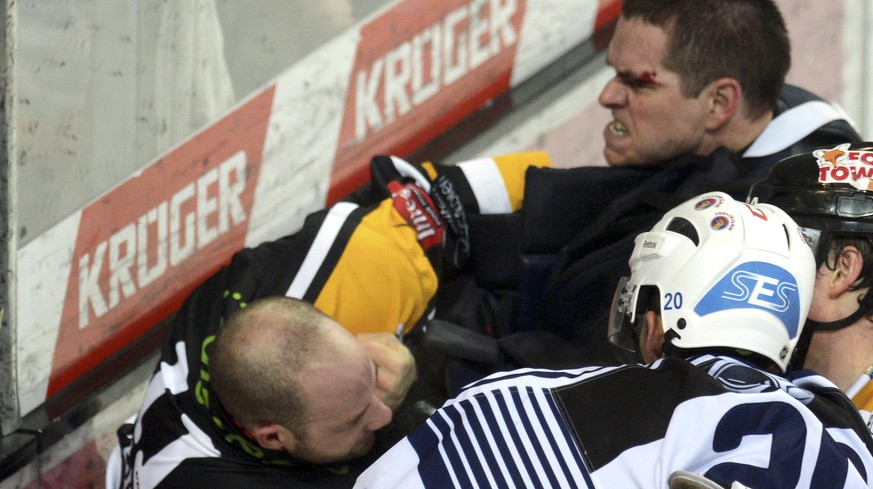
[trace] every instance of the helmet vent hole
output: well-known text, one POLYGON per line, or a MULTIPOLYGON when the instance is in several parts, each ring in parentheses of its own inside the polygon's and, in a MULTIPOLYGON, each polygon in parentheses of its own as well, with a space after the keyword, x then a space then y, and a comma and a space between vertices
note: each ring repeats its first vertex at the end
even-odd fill
POLYGON ((666 229, 669 231, 675 232, 688 238, 693 242, 695 246, 699 246, 699 236, 693 224, 685 218, 677 217, 669 223, 666 229))

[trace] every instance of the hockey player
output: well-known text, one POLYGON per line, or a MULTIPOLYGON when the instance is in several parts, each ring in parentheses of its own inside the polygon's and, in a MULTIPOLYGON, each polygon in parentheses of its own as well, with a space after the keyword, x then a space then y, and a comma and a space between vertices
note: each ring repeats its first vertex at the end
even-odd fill
POLYGON ((540 282, 522 286, 521 308, 531 305, 531 314, 522 317, 521 329, 534 326, 580 344, 595 358, 606 352, 603 328, 612 290, 623 273, 636 234, 651 228, 668 209, 698 194, 719 189, 742 201, 754 181, 764 178, 775 163, 790 155, 808 152, 817 147, 861 139, 841 109, 798 87, 783 85, 790 65, 791 48, 782 15, 773 0, 625 0, 606 58, 616 73, 601 90, 600 104, 611 113, 611 121, 604 130, 604 154, 610 166, 536 171, 528 178, 523 246, 529 277, 548 277, 540 282), (537 266, 543 263, 550 273, 538 272, 537 266))
MULTIPOLYGON (((482 214, 509 213, 520 208, 526 168, 551 165, 546 153, 521 153, 445 166, 434 164, 413 165, 397 157, 379 156, 371 160, 372 184, 334 206, 310 215, 298 233, 236 253, 229 264, 197 288, 174 317, 135 425, 127 428, 125 487, 145 488, 198 487, 349 487, 367 462, 361 457, 348 461, 350 454, 357 455, 369 435, 362 433, 379 429, 394 417, 402 417, 417 399, 403 403, 418 369, 406 343, 414 340, 433 311, 437 288, 444 275, 465 267, 472 237, 465 219, 482 214), (276 433, 293 432, 282 423, 293 415, 280 408, 265 420, 240 410, 238 402, 236 412, 228 412, 212 386, 210 364, 213 343, 227 318, 262 298, 291 296, 312 305, 327 316, 315 323, 325 326, 331 340, 317 344, 331 345, 321 356, 334 352, 336 360, 332 373, 359 375, 373 397, 365 428, 352 430, 359 435, 343 440, 353 446, 331 446, 328 455, 317 449, 295 450, 290 443, 277 443, 276 433), (270 432, 257 431, 262 425, 272 427, 270 432)), ((269 372, 282 372, 283 350, 263 347, 272 344, 267 339, 240 334, 243 352, 233 358, 268 356, 264 362, 276 368, 251 368, 247 380, 258 392, 289 384, 269 372)), ((337 399, 350 404, 334 408, 359 409, 358 400, 337 383, 325 380, 323 393, 312 400, 337 399)), ((288 312, 287 301, 275 307, 259 308, 259 317, 268 314, 264 324, 286 324, 294 314, 288 312)), ((374 450, 397 435, 405 426, 395 422, 379 431, 374 450)), ((288 337, 287 330, 276 327, 276 343, 288 337)))
POLYGON ((869 294, 873 279, 873 193, 870 189, 873 165, 873 143, 865 142, 827 147, 783 160, 774 167, 767 179, 755 185, 748 196, 751 201, 773 204, 785 210, 803 229, 815 245, 818 270, 812 304, 805 330, 810 342, 806 358, 796 358, 794 364, 814 371, 829 379, 849 395, 871 427, 873 406, 873 328, 873 294, 869 294))

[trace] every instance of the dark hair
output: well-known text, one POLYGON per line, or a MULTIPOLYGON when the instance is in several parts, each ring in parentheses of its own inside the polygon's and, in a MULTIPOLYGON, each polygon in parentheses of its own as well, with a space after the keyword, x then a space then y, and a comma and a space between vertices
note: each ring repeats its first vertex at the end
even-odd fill
MULTIPOLYGON (((834 235, 829 237, 823 247, 826 251, 826 255, 822 261, 831 271, 835 270, 837 266, 837 261, 844 248, 848 246, 854 246, 860 252, 863 262, 862 268, 857 281, 851 285, 849 289, 855 291, 871 287, 873 284, 873 246, 870 235, 834 235)), ((869 321, 873 321, 873 311, 869 311, 864 317, 869 321)), ((865 294, 870 294, 873 290, 868 290, 865 294)), ((859 296, 859 305, 863 297, 859 296)))
POLYGON ((667 53, 663 62, 665 67, 679 74, 684 96, 697 96, 710 83, 719 78, 728 77, 736 79, 742 87, 750 117, 758 117, 774 109, 791 63, 791 49, 786 27, 780 11, 772 0, 623 0, 622 15, 628 19, 637 18, 663 29, 668 35, 667 53))
POLYGON ((870 287, 873 283, 873 244, 871 242, 872 235, 835 235, 828 237, 827 243, 822 244, 826 254, 822 259, 817 258, 817 262, 821 262, 831 270, 836 270, 838 255, 846 246, 853 246, 857 248, 861 254, 863 260, 863 264, 858 281, 853 284, 850 288, 852 290, 858 290, 870 287))

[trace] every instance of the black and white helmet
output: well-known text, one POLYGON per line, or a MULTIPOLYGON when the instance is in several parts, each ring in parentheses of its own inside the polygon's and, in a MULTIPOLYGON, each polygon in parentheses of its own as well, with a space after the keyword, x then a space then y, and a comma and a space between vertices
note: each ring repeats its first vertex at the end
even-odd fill
POLYGON ((666 339, 681 349, 724 348, 747 350, 768 358, 785 371, 802 330, 811 300, 816 269, 812 252, 799 228, 787 214, 772 205, 755 206, 736 201, 726 193, 712 192, 695 197, 669 211, 650 231, 637 236, 633 253, 629 261, 631 275, 621 281, 617 290, 610 322, 610 341, 629 350, 638 348, 636 336, 637 315, 643 313, 656 292, 666 339))

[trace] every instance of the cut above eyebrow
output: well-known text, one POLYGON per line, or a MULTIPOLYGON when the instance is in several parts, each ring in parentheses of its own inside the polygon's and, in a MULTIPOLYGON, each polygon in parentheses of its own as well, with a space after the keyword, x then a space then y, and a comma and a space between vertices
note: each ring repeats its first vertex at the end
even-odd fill
POLYGON ((626 85, 633 87, 659 86, 662 84, 657 81, 657 72, 650 70, 645 70, 639 73, 625 70, 616 72, 616 76, 626 85))

